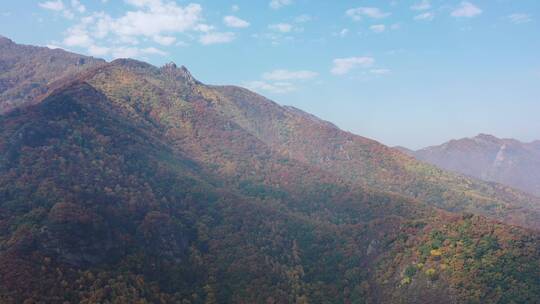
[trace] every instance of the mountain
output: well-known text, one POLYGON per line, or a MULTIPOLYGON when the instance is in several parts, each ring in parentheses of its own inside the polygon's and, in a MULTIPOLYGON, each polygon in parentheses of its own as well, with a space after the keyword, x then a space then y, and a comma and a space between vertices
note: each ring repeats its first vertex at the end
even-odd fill
POLYGON ((436 168, 406 155, 372 140, 343 131, 332 124, 321 120, 299 110, 289 107, 281 107, 265 98, 242 88, 229 87, 212 87, 220 93, 215 104, 226 115, 272 148, 276 152, 331 173, 355 184, 361 184, 373 189, 393 192, 422 201, 449 211, 469 212, 486 215, 511 223, 532 227, 540 228, 540 199, 503 185, 483 182, 436 168))
POLYGON ((536 303, 540 298, 540 232, 498 221, 529 223, 534 219, 534 198, 496 184, 489 184, 439 170, 371 140, 338 130, 334 125, 292 107, 284 107, 239 87, 205 85, 194 78, 187 69, 171 63, 159 68, 135 60, 123 59, 97 65, 52 82, 29 104, 18 104, 0 116, 0 299, 2 303, 481 303, 536 303), (458 205, 492 217, 439 209, 458 205), (500 204, 495 212, 485 207, 484 200, 500 204))
POLYGON ((505 184, 540 197, 540 142, 525 143, 512 139, 502 139, 489 135, 481 134, 475 137, 453 140, 438 146, 434 146, 411 152, 413 156, 420 160, 433 164, 443 169, 461 173, 484 180, 505 184))
POLYGON ((71 53, 58 49, 53 50, 45 47, 39 47, 22 45, 16 44, 6 37, 0 36, 0 113, 4 112, 14 107, 34 102, 40 95, 45 94, 56 81, 65 77, 70 77, 86 69, 105 63, 103 60, 71 53))

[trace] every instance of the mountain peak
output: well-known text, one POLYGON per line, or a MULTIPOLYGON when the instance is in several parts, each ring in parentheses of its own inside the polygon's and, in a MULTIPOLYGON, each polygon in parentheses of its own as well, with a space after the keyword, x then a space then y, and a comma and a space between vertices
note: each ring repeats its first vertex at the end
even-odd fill
POLYGON ((492 135, 483 133, 480 133, 480 134, 472 138, 472 142, 473 141, 478 144, 499 144, 505 141, 501 139, 492 135))
POLYGON ((190 84, 196 84, 200 83, 199 81, 195 79, 189 70, 183 65, 179 68, 178 67, 174 62, 169 62, 160 68, 162 72, 172 78, 176 79, 180 78, 186 81, 190 84))
POLYGON ((127 58, 119 58, 121 59, 116 59, 110 63, 113 65, 122 66, 122 67, 140 69, 147 69, 154 68, 152 65, 148 64, 148 63, 133 59, 127 58))
POLYGON ((500 139, 492 135, 483 133, 481 133, 479 134, 475 137, 473 138, 477 139, 488 140, 492 141, 494 140, 498 140, 500 139))
POLYGON ((0 36, 0 45, 9 44, 13 44, 14 42, 10 39, 1 35, 0 36))
POLYGON ((171 62, 168 63, 163 66, 162 69, 176 69, 177 67, 176 63, 175 63, 171 61, 171 62))

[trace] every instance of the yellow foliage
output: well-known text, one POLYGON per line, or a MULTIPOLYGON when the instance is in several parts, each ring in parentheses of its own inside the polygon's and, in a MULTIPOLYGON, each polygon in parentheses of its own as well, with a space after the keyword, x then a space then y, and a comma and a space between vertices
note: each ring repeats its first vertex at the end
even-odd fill
POLYGON ((430 251, 431 256, 436 257, 440 257, 442 255, 442 251, 439 249, 434 249, 430 251))
POLYGON ((405 285, 410 284, 412 280, 411 279, 411 278, 407 276, 408 277, 404 277, 401 281, 401 285, 405 285))
POLYGON ((434 280, 438 278, 438 275, 435 269, 433 268, 429 268, 425 273, 430 279, 434 280))

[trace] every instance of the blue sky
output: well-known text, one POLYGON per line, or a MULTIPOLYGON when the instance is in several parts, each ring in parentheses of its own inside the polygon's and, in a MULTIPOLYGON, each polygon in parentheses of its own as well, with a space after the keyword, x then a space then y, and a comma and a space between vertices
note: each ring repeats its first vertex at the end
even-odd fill
POLYGON ((58 47, 111 60, 117 57, 133 57, 158 65, 171 61, 187 66, 198 80, 212 84, 235 84, 250 88, 282 104, 292 105, 330 121, 351 132, 378 140, 389 145, 401 145, 412 148, 441 143, 446 140, 484 133, 530 141, 540 137, 540 2, 535 0, 407 1, 249 0, 230 1, 116 0, 25 0, 21 1, 4 1, 0 7, 0 33, 20 43, 58 47))

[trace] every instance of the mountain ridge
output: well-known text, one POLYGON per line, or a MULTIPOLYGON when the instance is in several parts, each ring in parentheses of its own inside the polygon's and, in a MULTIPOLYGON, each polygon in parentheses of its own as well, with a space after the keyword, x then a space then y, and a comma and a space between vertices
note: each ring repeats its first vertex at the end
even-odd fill
MULTIPOLYGON (((284 156, 316 167, 355 184, 359 184, 385 192, 390 191, 406 196, 429 202, 440 208, 452 211, 465 211, 487 215, 516 224, 540 228, 540 199, 530 198, 509 188, 469 181, 459 176, 452 176, 445 172, 439 172, 420 163, 415 163, 400 153, 373 140, 340 130, 334 125, 297 109, 292 111, 260 95, 239 87, 231 86, 207 86, 196 80, 185 67, 178 68, 174 63, 160 68, 141 61, 130 59, 118 59, 82 71, 77 78, 82 81, 98 77, 118 67, 127 69, 133 73, 131 77, 139 78, 140 86, 156 92, 166 98, 181 98, 189 102, 207 100, 202 104, 208 108, 202 111, 213 111, 214 107, 224 119, 233 122, 278 153, 285 152, 284 156), (432 173, 438 175, 438 179, 449 180, 460 188, 448 191, 446 184, 432 183, 432 173), (455 203, 448 204, 438 199, 441 191, 448 197, 456 196, 455 203), (418 192, 415 180, 421 178, 420 183, 431 183, 425 190, 418 192), (486 195, 481 192, 497 193, 497 199, 492 198, 493 194, 486 195), (155 85, 156 80, 161 83, 161 88, 155 85), (328 142, 320 142, 323 137, 328 142), (171 72, 176 75, 171 78, 171 72)), ((69 75, 52 83, 61 86, 72 81, 73 76, 69 75)), ((119 73, 114 81, 121 83, 123 77, 129 75, 119 73)), ((161 115, 167 115, 168 107, 158 110, 165 111, 161 115)), ((146 112, 152 109, 140 103, 138 107, 146 107, 146 112)), ((140 88, 126 87, 125 90, 136 90, 140 88)), ((161 101, 171 105, 171 101, 161 101)), ((118 99, 120 103, 126 102, 118 99)))
POLYGON ((90 68, 104 64, 104 60, 76 54, 60 49, 50 49, 46 47, 40 47, 17 44, 11 40, 5 37, 0 40, 0 51, 2 55, 0 62, 0 114, 24 104, 31 104, 37 101, 38 97, 48 91, 47 86, 56 80, 71 76, 90 68))
POLYGON ((484 180, 502 183, 530 193, 540 197, 540 176, 538 172, 540 165, 540 153, 538 141, 526 143, 513 139, 505 139, 480 133, 478 136, 456 140, 452 140, 439 146, 433 146, 415 151, 407 152, 418 159, 438 166, 445 169, 461 173, 484 180))
POLYGON ((99 303, 122 301, 132 303, 397 303, 532 302, 540 298, 540 267, 540 235, 533 227, 535 213, 525 205, 533 199, 508 189, 445 173, 379 143, 344 131, 301 110, 288 108, 242 88, 204 85, 183 69, 171 64, 162 69, 139 61, 123 59, 90 67, 59 79, 46 79, 44 91, 33 103, 21 103, 0 116, 0 299, 4 302, 99 303), (445 211, 462 200, 454 195, 465 188, 463 207, 456 212, 445 211), (484 199, 495 202, 496 212, 474 202, 484 199), (466 212, 473 209, 492 218, 466 212), (416 184, 404 183, 411 178, 416 184), (441 206, 433 202, 437 196, 441 206))

